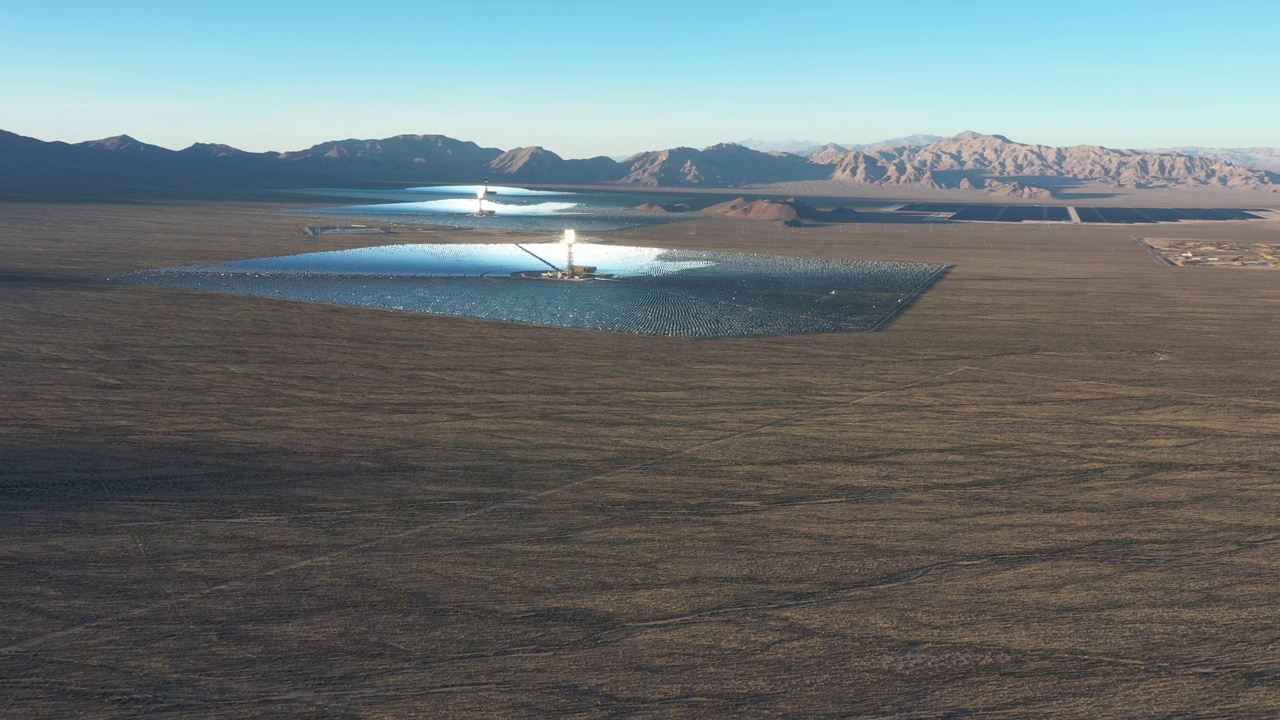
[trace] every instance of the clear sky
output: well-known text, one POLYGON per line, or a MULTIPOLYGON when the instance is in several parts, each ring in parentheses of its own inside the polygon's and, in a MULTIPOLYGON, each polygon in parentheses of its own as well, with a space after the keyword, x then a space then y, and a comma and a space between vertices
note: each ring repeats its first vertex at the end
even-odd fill
POLYGON ((0 0, 0 128, 46 140, 78 141, 125 133, 175 150, 195 142, 223 142, 248 150, 294 150, 330 139, 383 137, 403 133, 439 133, 501 149, 538 144, 567 157, 629 154, 635 151, 754 138, 865 142, 920 132, 946 135, 969 129, 1050 145, 1099 144, 1113 147, 1206 146, 1280 146, 1280 2, 1267 1, 911 1, 843 2, 567 1, 243 2, 0 0))

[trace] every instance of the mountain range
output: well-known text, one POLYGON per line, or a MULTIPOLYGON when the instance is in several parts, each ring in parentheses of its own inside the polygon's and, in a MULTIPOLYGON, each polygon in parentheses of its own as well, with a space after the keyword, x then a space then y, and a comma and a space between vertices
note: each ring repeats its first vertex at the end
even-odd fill
POLYGON ((328 141, 300 151, 249 153, 226 145, 198 143, 178 152, 139 141, 127 135, 73 144, 48 142, 0 130, 0 188, 40 182, 75 182, 82 186, 135 182, 204 186, 319 186, 366 182, 406 183, 475 182, 487 177, 497 182, 540 184, 613 184, 655 187, 747 187, 799 181, 826 181, 854 185, 980 190, 1007 197, 1047 198, 1065 184, 1088 181, 1130 188, 1211 187, 1280 191, 1280 176, 1271 171, 1241 166, 1224 158, 1181 153, 1110 149, 1098 146, 1057 147, 1019 143, 1005 137, 967 131, 948 138, 911 137, 897 144, 864 149, 829 144, 801 153, 756 150, 737 143, 724 143, 701 149, 682 147, 638 153, 620 161, 604 157, 569 160, 538 146, 502 150, 438 135, 402 135, 381 139, 328 141))
POLYGON ((1147 152, 1160 153, 1174 153, 1206 158, 1224 160, 1233 164, 1280 173, 1280 148, 1258 147, 1228 148, 1214 148, 1194 146, 1183 146, 1170 148, 1152 149, 1147 152))
POLYGON ((900 145, 925 145, 944 139, 944 136, 923 134, 912 135, 869 143, 856 144, 850 143, 826 144, 810 141, 789 140, 785 141, 774 141, 755 139, 740 140, 738 144, 756 150, 764 152, 779 151, 800 154, 807 154, 824 147, 833 145, 842 149, 862 151, 873 150, 900 145))

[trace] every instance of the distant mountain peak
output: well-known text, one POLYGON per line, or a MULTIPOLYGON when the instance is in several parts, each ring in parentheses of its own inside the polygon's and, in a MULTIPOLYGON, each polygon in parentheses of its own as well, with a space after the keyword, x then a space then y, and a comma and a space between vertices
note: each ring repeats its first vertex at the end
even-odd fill
POLYGON ((1229 162, 1234 165, 1259 169, 1280 174, 1280 147, 1233 147, 1221 148, 1194 146, 1182 146, 1178 147, 1149 149, 1144 152, 1186 155, 1229 162))
POLYGON ((828 142, 824 144, 812 141, 773 141, 754 139, 742 140, 739 144, 754 150, 765 152, 778 151, 809 156, 824 153, 835 152, 858 151, 862 152, 900 146, 921 146, 945 139, 942 135, 914 134, 907 136, 892 138, 870 143, 844 143, 828 142))
POLYGON ((971 130, 966 130, 952 137, 953 140, 967 141, 995 141, 1001 143, 1006 143, 1013 144, 1013 141, 1003 135, 979 133, 971 130))
POLYGON ((778 151, 793 153, 801 153, 808 152, 820 147, 820 143, 808 140, 791 140, 777 141, 762 139, 751 138, 738 141, 738 144, 751 149, 763 152, 778 151))
POLYGON ((908 136, 893 138, 871 143, 846 145, 846 149, 859 151, 863 152, 901 146, 911 146, 915 147, 922 146, 946 139, 942 136, 929 134, 914 134, 908 136))
POLYGON ((79 143, 76 146, 97 150, 121 153, 133 153, 168 154, 174 151, 158 146, 142 142, 126 134, 119 135, 96 140, 79 143))
MULTIPOLYGON (((231 157, 247 157, 253 154, 225 144, 215 143, 204 143, 198 142, 178 152, 183 155, 197 157, 212 157, 216 158, 231 157)), ((262 153, 267 156, 273 153, 262 153)))
POLYGON ((96 140, 88 141, 79 144, 86 146, 97 147, 104 149, 114 149, 130 145, 136 145, 141 144, 136 139, 126 134, 116 135, 96 140))
POLYGON ((508 150, 489 162, 489 166, 498 172, 506 174, 513 174, 529 168, 535 165, 543 166, 562 163, 563 159, 558 155, 540 146, 530 146, 508 150))

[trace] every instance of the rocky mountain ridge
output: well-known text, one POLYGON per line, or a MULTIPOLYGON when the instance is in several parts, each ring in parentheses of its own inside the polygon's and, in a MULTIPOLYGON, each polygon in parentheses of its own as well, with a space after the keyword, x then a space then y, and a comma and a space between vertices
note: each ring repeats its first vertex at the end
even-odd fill
POLYGON ((925 134, 915 134, 869 143, 828 143, 824 144, 812 141, 800 141, 796 140, 776 141, 757 139, 740 140, 738 144, 762 152, 779 151, 802 155, 806 155, 829 148, 863 151, 873 150, 901 145, 924 145, 944 139, 944 136, 925 134))
POLYGON ((1249 147, 1217 148, 1194 146, 1183 146, 1146 150, 1153 153, 1172 153, 1227 161, 1232 164, 1280 173, 1280 147, 1249 147))
POLYGON ((798 181, 826 181, 867 186, 978 190, 1005 197, 1048 198, 1066 182, 1093 182, 1119 187, 1146 188, 1205 187, 1280 191, 1280 174, 1237 165, 1220 158, 1085 146, 1056 147, 1015 142, 1003 136, 967 132, 925 144, 901 144, 863 151, 830 144, 803 155, 778 151, 762 152, 731 142, 700 149, 681 147, 637 153, 619 162, 606 157, 569 160, 539 146, 501 150, 440 135, 402 135, 380 139, 350 139, 321 143, 304 150, 276 153, 249 153, 226 145, 198 143, 178 152, 142 142, 127 135, 74 144, 48 142, 0 131, 0 175, 63 176, 113 180, 143 177, 174 181, 285 183, 299 185, 362 181, 395 182, 467 182, 489 177, 495 181, 552 184, 612 184, 654 187, 746 187, 798 181))

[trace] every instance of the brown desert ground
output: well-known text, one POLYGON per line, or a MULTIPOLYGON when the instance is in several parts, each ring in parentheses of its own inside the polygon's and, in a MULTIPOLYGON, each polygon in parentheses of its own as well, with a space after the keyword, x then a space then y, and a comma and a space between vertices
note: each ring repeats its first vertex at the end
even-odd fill
MULTIPOLYGON (((104 282, 121 271, 398 242, 508 240, 512 236, 452 231, 305 237, 301 227, 325 223, 278 213, 288 202, 0 203, 0 717, 407 718, 948 717, 1272 718, 1280 715, 1280 602, 1280 273, 1264 268, 1174 267, 1155 259, 1126 226, 853 224, 805 229, 714 217, 600 236, 624 244, 953 264, 951 273, 887 328, 871 333, 690 341, 546 328, 104 282)), ((1280 220, 1144 227, 1148 235, 1239 243, 1277 242, 1280 220)))

